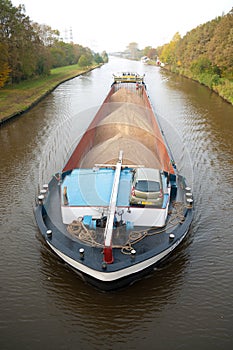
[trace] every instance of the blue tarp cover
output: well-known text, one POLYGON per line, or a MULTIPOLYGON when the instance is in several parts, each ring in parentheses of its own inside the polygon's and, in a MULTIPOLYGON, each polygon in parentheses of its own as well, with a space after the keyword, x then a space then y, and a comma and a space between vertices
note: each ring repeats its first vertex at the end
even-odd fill
MULTIPOLYGON (((101 168, 95 171, 92 169, 74 169, 70 175, 66 176, 63 182, 62 187, 62 193, 65 186, 67 187, 68 202, 70 206, 108 206, 110 201, 115 170, 111 169, 101 168)), ((131 187, 131 182, 132 174, 129 169, 125 169, 121 171, 119 187, 118 191, 117 206, 128 206, 131 187)))

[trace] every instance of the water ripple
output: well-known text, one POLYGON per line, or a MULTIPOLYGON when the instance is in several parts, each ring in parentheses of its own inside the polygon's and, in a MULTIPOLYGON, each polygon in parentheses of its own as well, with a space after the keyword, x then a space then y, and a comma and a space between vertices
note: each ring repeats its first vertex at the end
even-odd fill
POLYGON ((232 238, 233 224, 232 210, 233 176, 233 130, 232 107, 202 86, 154 67, 145 66, 138 62, 114 59, 110 63, 84 77, 77 78, 62 85, 29 112, 0 129, 1 175, 0 189, 1 197, 0 293, 1 297, 0 344, 1 349, 39 349, 48 347, 62 349, 137 349, 141 348, 178 349, 196 348, 205 349, 230 349, 232 345, 232 299, 233 287, 232 276, 233 242, 232 238), (121 71, 123 66, 128 69, 146 73, 149 94, 156 112, 164 122, 163 126, 178 155, 179 166, 192 174, 195 203, 195 213, 193 223, 188 236, 184 243, 170 259, 147 277, 126 289, 111 293, 103 293, 87 285, 72 271, 51 253, 41 240, 33 216, 33 201, 39 178, 43 182, 57 170, 70 151, 70 143, 81 136, 109 88, 109 78, 114 71, 121 71), (170 126, 179 132, 170 132, 170 126), (191 171, 186 165, 191 163, 191 171))

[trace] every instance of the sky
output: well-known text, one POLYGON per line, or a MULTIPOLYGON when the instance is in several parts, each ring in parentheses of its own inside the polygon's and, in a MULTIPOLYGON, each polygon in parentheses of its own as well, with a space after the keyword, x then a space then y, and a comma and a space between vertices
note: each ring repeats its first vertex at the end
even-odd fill
POLYGON ((227 14, 233 8, 233 0, 167 0, 163 1, 153 0, 119 0, 115 1, 107 0, 10 0, 15 7, 21 4, 25 5, 26 13, 33 22, 49 25, 53 29, 58 29, 64 40, 73 38, 73 42, 89 48, 97 52, 108 51, 106 52, 124 51, 131 42, 137 42, 139 50, 149 46, 155 48, 171 41, 175 33, 179 32, 182 37, 189 31, 195 28, 199 25, 207 22, 223 14, 227 14))

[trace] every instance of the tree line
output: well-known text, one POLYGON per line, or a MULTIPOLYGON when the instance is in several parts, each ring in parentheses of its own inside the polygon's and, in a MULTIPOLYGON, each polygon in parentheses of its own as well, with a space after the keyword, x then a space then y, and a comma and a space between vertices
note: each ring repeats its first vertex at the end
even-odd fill
POLYGON ((171 42, 158 49, 158 53, 161 60, 171 66, 171 69, 185 75, 191 76, 192 78, 199 77, 204 73, 206 74, 206 78, 208 78, 208 74, 210 80, 205 82, 212 88, 212 84, 216 84, 221 78, 227 78, 233 81, 233 8, 227 15, 220 16, 213 20, 199 26, 189 32, 182 38, 180 37, 179 33, 176 33, 171 42))
POLYGON ((182 38, 179 33, 175 34, 170 42, 159 47, 155 48, 150 46, 146 47, 142 50, 138 49, 138 44, 135 42, 130 43, 127 47, 124 53, 125 56, 132 59, 139 59, 144 56, 146 56, 152 60, 157 60, 159 57, 159 61, 164 62, 172 71, 187 75, 194 77, 204 72, 210 73, 211 75, 215 75, 214 80, 223 77, 233 80, 233 8, 227 15, 220 16, 213 20, 199 26, 189 32, 182 38))
POLYGON ((147 47, 142 50, 138 50, 138 44, 134 42, 130 43, 126 49, 124 54, 128 57, 134 59, 139 59, 144 56, 148 57, 152 63, 163 62, 166 69, 195 80, 215 91, 221 96, 233 104, 233 8, 228 14, 220 16, 208 22, 198 26, 181 37, 179 33, 176 33, 170 42, 157 48, 147 47))
POLYGON ((106 51, 101 54, 93 52, 90 48, 77 44, 72 43, 67 43, 60 39, 60 34, 58 30, 53 30, 50 26, 34 23, 26 14, 24 4, 17 7, 13 6, 10 0, 0 0, 0 87, 9 84, 18 83, 23 80, 31 79, 36 76, 49 75, 52 68, 75 64, 78 64, 83 67, 91 65, 95 63, 99 64, 107 61, 108 57, 106 51))
POLYGON ((160 60, 164 62, 170 70, 195 80, 208 87, 233 104, 233 8, 228 14, 220 16, 195 28, 189 32, 182 38, 176 33, 170 43, 164 45, 158 49, 158 53, 160 60))

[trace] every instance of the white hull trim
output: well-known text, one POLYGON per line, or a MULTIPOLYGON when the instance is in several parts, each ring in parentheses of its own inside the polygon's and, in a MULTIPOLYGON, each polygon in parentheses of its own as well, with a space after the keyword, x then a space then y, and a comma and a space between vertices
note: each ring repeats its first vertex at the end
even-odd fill
POLYGON ((168 255, 179 245, 186 235, 189 230, 187 230, 182 237, 178 240, 171 246, 167 249, 153 257, 144 261, 126 268, 117 271, 111 272, 103 272, 97 271, 88 267, 81 263, 80 263, 64 254, 54 247, 50 242, 46 240, 46 241, 52 250, 64 261, 69 265, 79 272, 85 273, 85 274, 90 276, 95 279, 104 282, 112 282, 117 280, 139 272, 153 265, 168 255))

